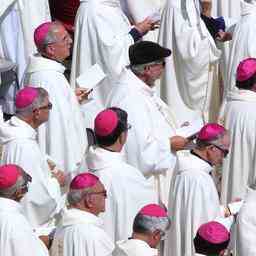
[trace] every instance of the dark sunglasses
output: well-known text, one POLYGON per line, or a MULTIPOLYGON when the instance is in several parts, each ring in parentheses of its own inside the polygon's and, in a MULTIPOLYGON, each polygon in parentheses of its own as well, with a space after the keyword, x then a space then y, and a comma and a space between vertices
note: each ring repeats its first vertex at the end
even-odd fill
POLYGON ((229 150, 228 149, 224 149, 221 147, 215 144, 210 144, 212 145, 218 149, 223 153, 224 157, 224 158, 229 154, 229 150))
POLYGON ((103 195, 106 199, 107 197, 107 191, 105 190, 97 192, 91 192, 86 194, 89 195, 94 194, 99 195, 103 195))

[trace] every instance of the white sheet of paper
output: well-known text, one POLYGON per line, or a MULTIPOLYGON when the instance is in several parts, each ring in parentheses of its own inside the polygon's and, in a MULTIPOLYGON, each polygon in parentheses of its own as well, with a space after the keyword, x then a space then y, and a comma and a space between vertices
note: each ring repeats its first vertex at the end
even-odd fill
POLYGON ((186 138, 191 136, 199 132, 200 130, 203 126, 204 125, 202 119, 197 119, 190 121, 190 125, 179 128, 176 130, 176 134, 178 135, 186 138))
POLYGON ((92 89, 96 87, 106 76, 106 75, 98 64, 95 64, 87 70, 81 75, 76 79, 76 81, 79 87, 88 89, 92 89))

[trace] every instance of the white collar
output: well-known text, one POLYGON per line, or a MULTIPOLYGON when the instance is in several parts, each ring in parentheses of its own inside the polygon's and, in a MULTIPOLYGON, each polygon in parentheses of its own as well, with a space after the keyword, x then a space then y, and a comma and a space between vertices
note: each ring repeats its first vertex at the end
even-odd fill
POLYGON ((103 227, 103 222, 100 218, 95 215, 91 213, 74 208, 70 208, 72 209, 64 209, 62 212, 62 218, 61 222, 62 226, 68 226, 72 225, 85 223, 86 224, 91 224, 101 228, 103 227))
POLYGON ((123 163, 125 162, 124 158, 124 154, 120 152, 115 152, 107 150, 97 146, 91 146, 89 149, 87 156, 87 161, 88 167, 91 171, 95 171, 99 169, 107 168, 108 167, 113 166, 113 164, 117 162, 119 163, 123 163))
POLYGON ((0 212, 3 211, 16 212, 21 214, 23 213, 22 211, 22 207, 19 202, 17 202, 11 199, 5 198, 0 197, 0 212))
POLYGON ((30 56, 28 67, 26 71, 28 73, 32 73, 42 71, 53 70, 57 72, 59 72, 63 74, 66 68, 60 63, 54 60, 50 59, 44 57, 39 54, 35 54, 35 55, 30 56))

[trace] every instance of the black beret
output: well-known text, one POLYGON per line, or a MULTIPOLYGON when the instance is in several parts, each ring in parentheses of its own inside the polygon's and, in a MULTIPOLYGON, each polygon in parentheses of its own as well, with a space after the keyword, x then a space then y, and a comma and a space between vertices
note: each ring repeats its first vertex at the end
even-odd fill
POLYGON ((171 50, 160 46, 159 44, 149 41, 141 41, 134 44, 129 47, 129 54, 130 64, 132 65, 145 64, 153 62, 162 59, 171 55, 171 50))

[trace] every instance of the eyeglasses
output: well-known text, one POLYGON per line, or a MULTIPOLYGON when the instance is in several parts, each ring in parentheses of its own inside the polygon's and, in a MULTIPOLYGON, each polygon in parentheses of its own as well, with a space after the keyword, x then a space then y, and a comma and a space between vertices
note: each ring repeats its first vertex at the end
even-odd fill
POLYGON ((164 68, 166 63, 164 62, 166 61, 156 61, 152 63, 154 64, 152 65, 162 65, 164 68))
POLYGON ((127 124, 126 130, 130 130, 132 127, 132 125, 128 123, 127 124))
POLYGON ((160 231, 160 238, 161 236, 160 240, 162 241, 166 239, 166 233, 164 231, 160 231))
POLYGON ((212 145, 218 149, 223 153, 224 157, 224 158, 229 154, 229 150, 227 149, 222 148, 222 147, 215 144, 209 144, 212 145))
POLYGON ((29 184, 30 183, 26 181, 25 183, 21 185, 20 189, 24 191, 28 192, 29 184))
POLYGON ((94 194, 99 195, 103 195, 106 199, 107 197, 107 191, 105 190, 97 192, 91 192, 86 194, 89 195, 94 194))
POLYGON ((69 43, 71 39, 70 35, 68 34, 66 35, 61 39, 52 41, 51 41, 46 44, 47 45, 58 43, 69 43))
POLYGON ((39 109, 46 109, 51 110, 52 108, 52 103, 49 102, 47 105, 36 108, 39 109))

